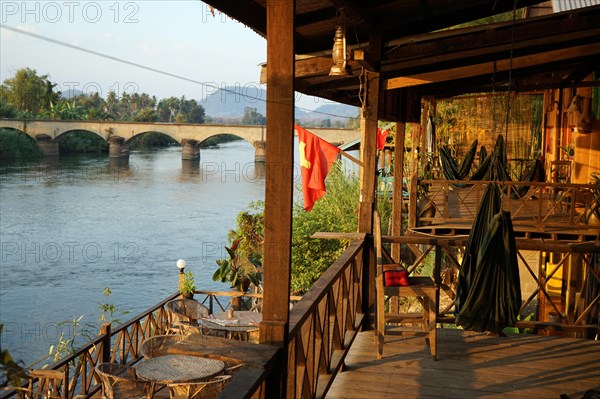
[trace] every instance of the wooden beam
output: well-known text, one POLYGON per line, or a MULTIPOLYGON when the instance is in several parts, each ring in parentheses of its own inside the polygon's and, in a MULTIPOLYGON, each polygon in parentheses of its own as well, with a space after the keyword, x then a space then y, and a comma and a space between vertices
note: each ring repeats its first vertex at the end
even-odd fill
MULTIPOLYGON (((510 67, 510 60, 507 59, 496 62, 496 67, 494 72, 494 62, 488 62, 444 70, 412 75, 411 76, 391 78, 383 82, 383 86, 385 90, 390 90, 403 87, 420 85, 419 81, 434 82, 440 82, 484 75, 492 75, 499 72, 508 71, 510 67), (415 84, 412 84, 405 78, 413 79, 415 84)), ((594 54, 600 54, 600 43, 590 45, 576 46, 571 48, 552 51, 543 54, 531 55, 513 58, 512 65, 513 69, 525 68, 565 60, 571 59, 575 57, 588 57, 594 54)))
MULTIPOLYGON (((376 145, 379 108, 380 78, 378 73, 366 72, 366 98, 361 111, 361 139, 360 156, 363 166, 359 171, 360 185, 359 211, 358 218, 358 232, 373 234, 373 213, 376 203, 376 186, 377 152, 376 145)), ((373 246, 369 245, 364 252, 363 265, 363 296, 362 311, 367 312, 374 305, 375 291, 375 260, 373 246)), ((369 50, 375 59, 379 59, 381 52, 381 35, 376 32, 371 36, 369 50)))
POLYGON ((380 63, 378 60, 374 60, 372 56, 369 53, 362 49, 358 49, 353 51, 353 60, 356 61, 360 65, 367 70, 371 72, 379 72, 380 67, 380 63))
MULTIPOLYGON (((395 140, 394 157, 394 183, 393 187, 392 220, 390 234, 394 236, 401 236, 403 199, 402 190, 403 183, 404 153, 405 129, 405 122, 400 122, 396 124, 395 140)), ((400 261, 401 255, 401 244, 393 244, 391 248, 392 256, 395 260, 400 261)))
MULTIPOLYGON (((267 73, 267 94, 266 151, 264 243, 264 283, 263 318, 260 324, 260 342, 286 348, 288 343, 289 309, 288 302, 280 299, 289 297, 291 269, 291 242, 293 187, 294 109, 294 26, 295 0, 267 0, 267 59, 269 66, 267 73)), ((280 363, 267 383, 266 397, 286 397, 287 363, 288 351, 283 349, 280 363)))
POLYGON ((568 47, 579 44, 590 43, 597 41, 599 28, 597 21, 600 16, 600 7, 594 7, 592 11, 572 15, 554 14, 538 18, 517 21, 514 28, 514 41, 512 22, 508 22, 458 29, 449 30, 420 35, 414 35, 398 41, 394 41, 385 52, 385 57, 381 60, 386 65, 391 65, 395 62, 418 62, 423 59, 427 64, 434 63, 446 63, 453 60, 460 60, 471 63, 473 59, 481 58, 490 54, 497 58, 499 54, 503 58, 511 48, 519 55, 568 47))
POLYGON ((329 0, 330 3, 334 5, 340 14, 346 19, 350 22, 362 25, 370 30, 375 28, 372 18, 367 11, 365 7, 359 5, 356 1, 352 0, 329 0))
MULTIPOLYGON (((378 126, 379 101, 380 89, 380 78, 378 73, 367 73, 366 86, 365 88, 367 95, 366 101, 362 108, 361 127, 361 143, 360 154, 364 167, 360 169, 360 206, 358 220, 359 226, 359 232, 372 233, 372 220, 375 201, 376 177, 377 162, 376 155, 376 134, 378 126)), ((375 33, 370 41, 370 46, 369 50, 375 59, 379 58, 381 54, 381 35, 375 33)))

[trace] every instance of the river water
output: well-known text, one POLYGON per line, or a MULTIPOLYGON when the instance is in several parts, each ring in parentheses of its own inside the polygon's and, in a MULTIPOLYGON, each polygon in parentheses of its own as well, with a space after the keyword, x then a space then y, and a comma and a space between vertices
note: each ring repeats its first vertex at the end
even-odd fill
POLYGON ((222 247, 227 243, 227 231, 235 227, 236 215, 253 201, 264 198, 264 178, 260 170, 254 167, 254 148, 243 140, 201 151, 201 162, 195 166, 182 162, 180 148, 176 147, 148 152, 132 152, 127 166, 114 164, 105 156, 62 156, 55 161, 32 164, 3 164, 0 175, 0 323, 4 324, 1 346, 26 365, 46 354, 50 345, 56 344, 61 332, 68 336, 72 327, 60 323, 84 315, 83 323, 97 323, 100 303, 109 303, 118 307, 115 317, 123 321, 144 310, 176 291, 178 279, 176 261, 183 257, 195 275, 197 289, 228 289, 224 284, 213 282, 211 278, 217 259, 226 256, 222 247), (106 286, 113 292, 108 298, 103 295, 106 286), (124 309, 131 313, 122 315, 124 309))

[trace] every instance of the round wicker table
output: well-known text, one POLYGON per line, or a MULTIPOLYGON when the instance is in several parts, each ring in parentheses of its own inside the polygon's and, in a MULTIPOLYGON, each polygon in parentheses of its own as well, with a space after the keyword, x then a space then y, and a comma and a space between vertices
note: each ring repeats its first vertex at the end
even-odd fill
POLYGON ((179 355, 165 355, 147 359, 139 363, 136 367, 136 372, 138 377, 145 380, 157 383, 165 384, 200 381, 205 380, 220 373, 224 370, 225 366, 224 362, 219 360, 195 356, 179 355))

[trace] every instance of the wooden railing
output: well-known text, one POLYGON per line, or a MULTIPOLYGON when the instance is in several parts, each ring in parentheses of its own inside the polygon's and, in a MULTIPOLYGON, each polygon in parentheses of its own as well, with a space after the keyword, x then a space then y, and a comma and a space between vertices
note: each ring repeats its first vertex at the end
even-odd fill
MULTIPOLYGON (((503 193, 502 200, 502 208, 510 212, 515 229, 544 232, 567 228, 573 231, 597 230, 600 225, 600 203, 594 198, 600 191, 600 185, 584 184, 568 184, 529 182, 491 182, 499 187, 503 193)), ((420 226, 434 226, 446 224, 462 224, 471 226, 486 188, 490 182, 486 181, 423 180, 419 182, 423 196, 427 201, 420 200, 422 204, 429 202, 430 212, 423 212, 418 221, 420 226)))
MULTIPOLYGON (((364 319, 362 289, 364 275, 363 266, 363 254, 365 250, 364 234, 362 239, 353 241, 337 261, 333 263, 304 297, 291 297, 290 301, 294 305, 290 313, 288 360, 287 397, 292 398, 323 398, 335 377, 341 370, 343 361, 364 319)), ((78 396, 82 399, 89 398, 99 392, 100 384, 94 377, 94 367, 101 362, 114 362, 132 365, 139 360, 141 342, 151 336, 167 333, 169 325, 165 304, 178 296, 173 294, 160 303, 112 331, 109 325, 105 325, 98 336, 75 353, 54 364, 49 368, 65 370, 69 377, 67 399, 78 396)), ((240 299, 242 308, 261 307, 263 295, 234 292, 195 291, 195 298, 213 311, 224 311, 235 303, 234 299, 240 299)), ((227 392, 235 392, 235 398, 262 397, 265 385, 272 371, 265 368, 265 372, 252 374, 243 379, 232 380, 224 394, 227 398, 227 392), (237 381, 247 388, 234 387, 237 381)), ((8 398, 15 395, 15 390, 4 392, 1 398, 8 398)), ((271 359, 266 359, 265 364, 273 365, 276 355, 271 359)), ((239 345, 255 345, 247 343, 235 343, 239 345)))
POLYGON ((365 240, 353 241, 339 259, 331 265, 323 275, 292 310, 290 314, 288 360, 287 398, 323 398, 335 377, 341 370, 346 355, 359 329, 365 315, 362 310, 363 258, 365 247, 365 240))
MULTIPOLYGON (((194 299, 208 307, 211 314, 217 312, 222 312, 227 310, 231 307, 236 308, 236 310, 247 310, 261 312, 262 310, 263 293, 255 293, 243 292, 234 290, 230 291, 212 291, 196 290, 194 293, 194 299)), ((289 300, 292 306, 303 298, 300 296, 290 296, 289 300)))
MULTIPOLYGON (((98 364, 104 362, 116 362, 124 364, 132 364, 140 359, 139 349, 142 341, 154 335, 164 334, 169 328, 165 304, 179 294, 173 294, 163 301, 137 316, 131 319, 114 330, 107 324, 101 328, 100 334, 73 354, 55 363, 47 368, 65 371, 69 378, 66 398, 70 399, 81 394, 81 399, 90 397, 100 390, 100 384, 94 377, 94 367, 98 364)), ((5 390, 0 397, 4 399, 16 395, 16 390, 5 390)))
MULTIPOLYGON (((597 267, 598 260, 593 255, 599 256, 600 248, 589 243, 547 243, 542 240, 516 238, 517 254, 521 267, 520 278, 522 287, 531 287, 523 298, 520 314, 527 316, 527 312, 532 316, 519 321, 516 327, 523 329, 563 331, 573 337, 593 337, 600 332, 600 326, 597 322, 591 325, 590 321, 600 302, 600 293, 593 294, 585 288, 593 282, 600 285, 600 274, 597 267), (555 261, 546 265, 533 263, 529 251, 543 252, 555 261), (558 282, 568 281, 564 288, 552 278, 557 275, 562 275, 558 282), (531 310, 533 303, 535 311, 531 310)), ((429 254, 435 255, 433 274, 434 279, 440 288, 440 306, 437 319, 439 323, 453 324, 455 320, 453 312, 456 299, 456 289, 458 272, 460 268, 459 254, 463 251, 467 241, 466 236, 445 237, 438 236, 408 235, 399 237, 383 236, 383 241, 389 243, 407 244, 415 251, 416 259, 412 265, 408 265, 408 270, 412 271, 423 266, 429 254)), ((538 262, 539 256, 533 260, 538 262)))
MULTIPOLYGON (((336 376, 341 370, 345 358, 366 314, 362 311, 364 274, 363 267, 363 256, 366 249, 364 233, 358 239, 353 241, 346 249, 339 259, 334 262, 312 287, 293 308, 290 313, 287 378, 287 398, 323 398, 336 376)), ((237 380, 232 380, 220 397, 229 399, 252 398, 264 398, 266 385, 275 373, 281 372, 276 365, 271 372, 262 375, 260 380, 253 381, 249 390, 243 390, 235 386, 237 380)), ((271 363, 277 364, 277 360, 273 358, 271 363)))

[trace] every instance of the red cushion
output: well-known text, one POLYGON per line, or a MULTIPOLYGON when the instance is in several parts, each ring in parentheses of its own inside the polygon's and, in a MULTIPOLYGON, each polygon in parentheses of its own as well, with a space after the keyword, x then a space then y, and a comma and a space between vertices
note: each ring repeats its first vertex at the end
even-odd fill
POLYGON ((402 266, 398 264, 392 264, 388 265, 383 265, 384 286, 406 286, 410 285, 408 278, 408 271, 402 266))

